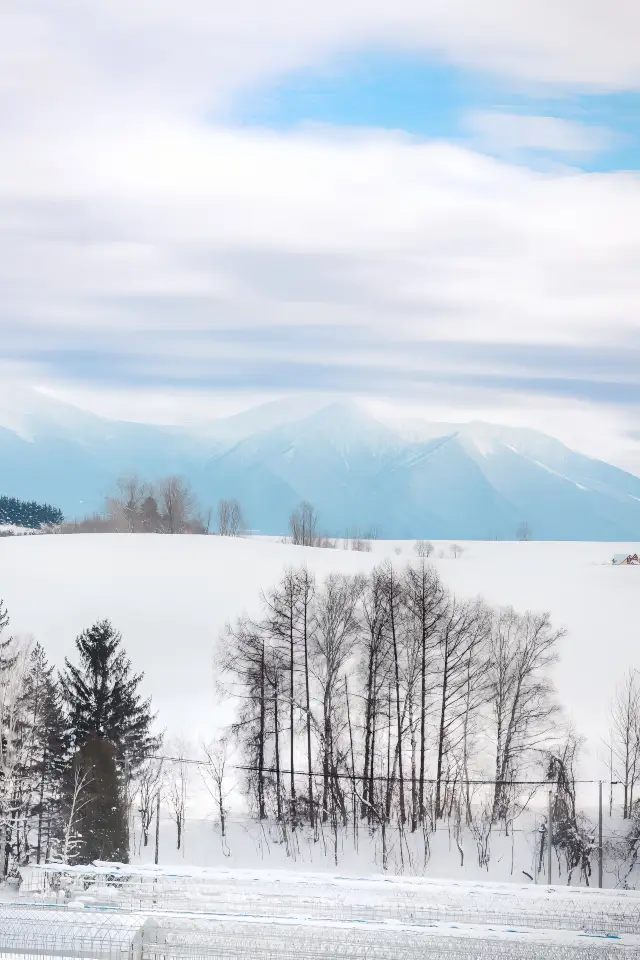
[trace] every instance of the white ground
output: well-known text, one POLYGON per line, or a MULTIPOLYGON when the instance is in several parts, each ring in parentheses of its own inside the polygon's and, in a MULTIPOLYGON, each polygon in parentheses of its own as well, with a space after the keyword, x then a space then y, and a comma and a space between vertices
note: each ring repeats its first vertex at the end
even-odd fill
MULTIPOLYGON (((319 578, 334 570, 350 573, 368 570, 387 556, 401 566, 415 558, 413 543, 374 542, 372 553, 296 548, 273 540, 113 535, 58 535, 0 539, 0 594, 10 611, 12 631, 36 636, 57 666, 74 653, 74 637, 98 618, 108 617, 121 632, 135 668, 145 672, 144 686, 159 713, 158 722, 172 736, 183 734, 195 745, 201 737, 210 738, 230 717, 230 704, 221 704, 214 693, 212 649, 225 623, 244 612, 258 613, 260 591, 275 583, 286 566, 306 563, 319 578)), ((580 775, 608 778, 603 742, 607 735, 609 701, 616 683, 629 666, 640 666, 636 634, 640 593, 640 567, 611 567, 611 555, 638 550, 635 544, 470 542, 459 559, 451 558, 450 544, 437 544, 432 561, 449 587, 462 597, 480 595, 493 604, 511 604, 520 610, 550 610, 557 625, 567 627, 555 673, 559 698, 588 743, 580 775)), ((225 853, 213 822, 214 810, 196 769, 191 767, 184 851, 175 851, 175 829, 164 810, 161 832, 161 863, 288 866, 287 847, 276 834, 240 820, 241 810, 233 810, 225 853)), ((516 824, 515 837, 492 836, 491 879, 523 881, 523 870, 533 874, 536 819, 541 816, 544 797, 516 824)), ((473 837, 463 835, 464 865, 447 827, 430 837, 431 855, 427 872, 431 876, 484 878, 473 837)), ((350 831, 340 840, 340 869, 382 870, 380 838, 369 839, 361 829, 356 848, 350 831)), ((318 843, 298 832, 294 859, 300 869, 336 869, 330 838, 318 843)), ((398 843, 390 841, 389 871, 423 872, 424 848, 417 844, 413 864, 400 863, 398 843)), ((579 788, 579 806, 595 822, 597 785, 579 788)), ((605 838, 621 825, 605 817, 605 838)), ((605 885, 615 885, 619 878, 605 868, 605 885)), ((152 846, 142 850, 143 861, 152 858, 152 846)))
MULTIPOLYGON (((286 566, 306 563, 320 577, 334 570, 351 573, 369 570, 386 556, 401 565, 414 558, 412 542, 377 542, 372 553, 297 548, 269 540, 102 534, 0 539, 0 594, 10 611, 13 632, 35 635, 58 666, 72 653, 76 634, 99 618, 109 617, 122 634, 135 668, 145 670, 144 690, 152 695, 161 725, 174 735, 183 733, 196 740, 223 725, 229 714, 213 695, 212 650, 223 625, 245 611, 257 613, 260 590, 273 584, 286 566)), ((491 604, 512 605, 519 610, 550 610, 556 624, 567 628, 555 674, 559 697, 580 733, 587 737, 586 774, 606 777, 608 773, 597 757, 607 736, 609 703, 614 687, 629 666, 640 666, 637 632, 640 591, 640 567, 611 567, 610 558, 617 553, 637 552, 638 544, 472 542, 458 560, 451 559, 448 544, 437 544, 433 561, 445 582, 460 596, 483 595, 491 604)))

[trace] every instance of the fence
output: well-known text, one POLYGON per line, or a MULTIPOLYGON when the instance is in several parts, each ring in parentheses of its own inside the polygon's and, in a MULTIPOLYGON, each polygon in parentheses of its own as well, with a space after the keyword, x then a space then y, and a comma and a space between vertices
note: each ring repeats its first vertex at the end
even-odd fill
POLYGON ((32 960, 66 957, 72 960, 237 960, 341 960, 346 957, 354 960, 413 960, 424 958, 448 960, 500 960, 602 960, 638 956, 638 948, 621 943, 581 939, 580 933, 557 938, 511 929, 494 929, 490 931, 430 928, 404 924, 367 923, 347 924, 325 920, 312 925, 291 920, 269 921, 248 917, 223 918, 157 915, 151 918, 142 914, 104 913, 94 910, 77 913, 64 907, 36 909, 0 905, 0 959, 5 960, 27 956, 32 960))
POLYGON ((630 891, 605 891, 559 887, 555 888, 524 886, 512 884, 451 883, 415 878, 360 878, 274 871, 206 870, 179 873, 155 868, 125 867, 107 864, 90 867, 67 867, 51 865, 35 870, 21 895, 25 900, 54 901, 60 893, 87 906, 119 908, 132 912, 188 912, 193 915, 212 914, 229 918, 248 916, 277 919, 324 920, 352 923, 386 921, 424 925, 450 922, 477 925, 525 926, 531 929, 579 930, 596 936, 629 935, 640 936, 640 895, 630 891))

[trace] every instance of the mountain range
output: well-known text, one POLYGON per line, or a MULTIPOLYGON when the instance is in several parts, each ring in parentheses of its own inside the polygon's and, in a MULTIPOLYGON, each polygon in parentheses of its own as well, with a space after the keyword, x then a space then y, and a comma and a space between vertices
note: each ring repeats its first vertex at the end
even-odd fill
POLYGON ((481 539, 514 539, 518 526, 526 521, 534 539, 627 541, 640 538, 640 479, 614 466, 573 451, 555 439, 535 431, 476 422, 461 424, 384 421, 354 402, 314 403, 276 401, 196 430, 109 420, 61 402, 41 392, 8 385, 0 396, 0 494, 58 505, 69 519, 99 510, 117 475, 134 471, 148 480, 174 472, 189 478, 203 506, 215 505, 221 497, 238 497, 251 529, 264 534, 284 534, 291 510, 304 498, 315 505, 322 531, 333 537, 374 528, 384 538, 481 539))

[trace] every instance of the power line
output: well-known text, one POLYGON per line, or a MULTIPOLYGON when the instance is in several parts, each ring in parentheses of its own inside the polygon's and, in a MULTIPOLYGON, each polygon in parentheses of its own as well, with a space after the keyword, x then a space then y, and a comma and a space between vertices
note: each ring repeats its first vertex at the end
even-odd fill
MULTIPOLYGON (((436 778, 424 778, 422 782, 430 784, 440 783, 449 785, 456 784, 498 786, 531 786, 554 785, 554 780, 506 780, 482 779, 441 778, 439 782, 436 778)), ((263 767, 244 765, 230 765, 229 769, 250 772, 260 772, 264 774, 297 775, 308 779, 309 771, 300 769, 293 771, 285 768, 263 767)), ((341 772, 330 773, 330 778, 335 778, 351 780, 372 780, 386 782, 392 780, 399 783, 400 778, 383 775, 365 776, 357 775, 341 772)), ((162 761, 184 763, 203 766, 211 766, 209 761, 183 757, 149 755, 147 759, 162 761)), ((614 786, 620 785, 621 781, 612 781, 599 779, 575 779, 573 783, 582 785, 597 784, 601 782, 614 786)), ((322 772, 312 772, 311 776, 315 778, 321 778, 326 775, 322 772)), ((403 783, 412 783, 412 777, 403 777, 403 783)))

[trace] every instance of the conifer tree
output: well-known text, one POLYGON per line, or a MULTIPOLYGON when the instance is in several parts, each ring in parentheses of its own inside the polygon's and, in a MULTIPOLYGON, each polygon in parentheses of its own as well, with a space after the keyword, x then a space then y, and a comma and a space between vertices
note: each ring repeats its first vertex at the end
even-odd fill
POLYGON ((15 661, 15 656, 13 652, 14 641, 11 636, 4 639, 2 637, 3 632, 9 624, 10 618, 2 600, 0 600, 0 678, 3 672, 8 671, 15 661))
POLYGON ((61 834, 60 811, 64 774, 69 761, 70 743, 62 708, 60 690, 54 674, 54 668, 48 664, 44 650, 38 642, 31 652, 23 697, 24 709, 25 735, 28 740, 28 767, 25 773, 29 793, 26 812, 33 823, 32 841, 36 863, 46 860, 52 843, 61 834))
POLYGON ((133 771, 159 744, 159 738, 152 734, 151 727, 155 717, 151 712, 151 701, 142 699, 138 691, 143 674, 133 674, 131 663, 121 645, 121 636, 107 619, 96 623, 77 637, 76 648, 79 655, 79 665, 74 665, 67 659, 60 680, 62 698, 66 708, 69 733, 74 747, 79 750, 92 736, 108 739, 115 748, 118 767, 122 768, 126 760, 133 771))
POLYGON ((72 779, 66 796, 73 794, 73 785, 81 783, 83 787, 72 811, 67 814, 73 819, 69 826, 72 845, 67 844, 67 855, 70 862, 91 863, 97 860, 128 863, 128 836, 125 797, 117 766, 117 748, 110 740, 92 732, 75 754, 70 772, 72 779))

